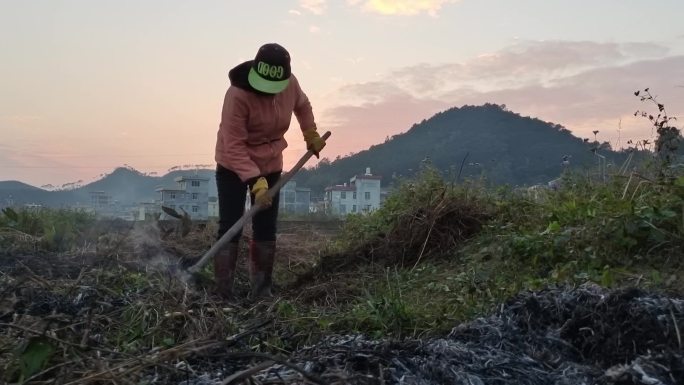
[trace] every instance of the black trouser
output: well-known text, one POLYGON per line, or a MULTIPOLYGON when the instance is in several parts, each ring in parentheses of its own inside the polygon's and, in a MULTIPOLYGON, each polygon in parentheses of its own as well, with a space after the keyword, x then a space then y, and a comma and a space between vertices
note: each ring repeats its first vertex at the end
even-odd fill
MULTIPOLYGON (((239 220, 244 213, 246 200, 246 193, 248 188, 251 190, 252 185, 241 181, 237 174, 217 164, 216 175, 216 180, 218 192, 219 216, 219 227, 217 238, 218 239, 234 224, 239 220)), ((279 202, 279 193, 273 197, 271 206, 255 214, 252 219, 253 240, 257 241, 275 241, 279 202)), ((271 174, 265 175, 270 189, 277 182, 282 172, 276 172, 271 174)), ((238 242, 242 234, 242 228, 230 241, 235 243, 238 242)), ((254 194, 250 193, 252 205, 254 202, 254 194)))

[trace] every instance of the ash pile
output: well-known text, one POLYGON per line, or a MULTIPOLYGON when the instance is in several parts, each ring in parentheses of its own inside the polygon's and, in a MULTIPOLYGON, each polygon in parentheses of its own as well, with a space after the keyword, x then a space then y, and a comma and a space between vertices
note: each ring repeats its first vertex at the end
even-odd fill
POLYGON ((681 333, 684 329, 684 300, 635 289, 608 291, 592 284, 572 289, 553 288, 538 292, 522 292, 501 306, 494 315, 457 326, 445 338, 397 342, 375 341, 359 336, 331 336, 318 344, 299 351, 290 362, 313 377, 305 381, 299 371, 277 364, 254 375, 255 380, 264 383, 277 383, 434 384, 478 385, 483 384, 650 384, 684 384, 684 353, 681 333))

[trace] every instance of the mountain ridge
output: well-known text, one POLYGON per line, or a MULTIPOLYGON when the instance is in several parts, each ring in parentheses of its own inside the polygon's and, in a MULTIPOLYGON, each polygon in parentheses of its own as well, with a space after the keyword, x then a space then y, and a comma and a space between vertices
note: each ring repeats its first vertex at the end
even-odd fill
MULTIPOLYGON (((412 125, 409 129, 354 154, 332 160, 324 158, 315 166, 302 169, 293 179, 301 186, 311 188, 313 196, 321 198, 325 187, 346 182, 353 176, 363 174, 369 167, 372 174, 382 176, 383 187, 392 184, 396 177, 411 177, 426 159, 441 171, 456 174, 462 178, 484 177, 494 184, 527 185, 547 182, 559 176, 563 169, 562 162, 567 159, 572 166, 593 166, 598 158, 590 151, 600 143, 577 137, 563 126, 532 117, 525 117, 506 109, 505 105, 487 103, 479 106, 468 105, 450 108, 412 125)), ((41 203, 49 206, 88 203, 90 191, 104 191, 123 204, 130 204, 155 199, 157 187, 175 187, 174 178, 181 175, 200 175, 209 179, 209 196, 217 196, 213 169, 175 170, 161 176, 151 176, 126 167, 119 167, 101 179, 71 190, 55 191, 24 189, 20 198, 27 203, 41 203)), ((610 146, 604 143, 600 152, 615 164, 621 163, 628 154, 610 150, 610 146)), ((11 191, 0 188, 0 204, 11 191)))
POLYGON ((547 182, 559 176, 563 169, 562 163, 566 160, 573 166, 591 166, 598 160, 591 149, 601 145, 600 153, 615 163, 621 163, 628 153, 612 151, 607 143, 601 143, 575 136, 562 125, 548 122, 532 117, 525 117, 506 109, 505 105, 487 104, 477 106, 465 105, 444 110, 411 126, 407 131, 394 135, 384 142, 374 145, 353 155, 332 160, 324 159, 316 166, 302 171, 295 178, 299 183, 320 191, 331 177, 339 183, 347 182, 350 176, 362 173, 367 167, 371 167, 371 173, 383 176, 383 185, 390 184, 397 177, 410 177, 418 170, 421 162, 427 159, 442 172, 456 174, 464 178, 485 177, 494 184, 529 185, 547 182))
POLYGON ((135 204, 140 202, 153 200, 157 196, 156 188, 172 188, 176 186, 175 178, 179 176, 200 175, 210 179, 210 195, 216 195, 215 183, 212 183, 214 170, 208 169, 175 170, 161 176, 146 175, 128 167, 121 166, 116 168, 102 178, 84 185, 70 189, 53 191, 42 189, 21 182, 17 182, 29 188, 21 189, 5 189, 4 186, 11 186, 8 181, 0 181, 0 206, 3 201, 9 199, 18 204, 33 203, 53 207, 59 207, 67 205, 81 205, 90 203, 90 192, 102 191, 112 196, 113 200, 125 205, 135 204), (14 195, 20 191, 22 195, 14 195))
POLYGON ((33 190, 36 189, 41 190, 40 188, 17 180, 7 180, 5 181, 0 181, 0 190, 13 191, 33 190))

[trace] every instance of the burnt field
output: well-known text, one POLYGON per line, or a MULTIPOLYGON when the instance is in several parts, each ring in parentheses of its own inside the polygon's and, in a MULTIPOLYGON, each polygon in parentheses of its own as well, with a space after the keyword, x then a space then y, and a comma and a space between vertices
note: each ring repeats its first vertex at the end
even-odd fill
MULTIPOLYGON (((5 383, 82 384, 214 384, 245 383, 280 384, 447 384, 684 384, 684 353, 681 334, 684 329, 684 299, 636 288, 610 290, 591 283, 575 286, 553 286, 538 290, 522 290, 480 316, 453 324, 447 331, 397 337, 365 333, 362 327, 341 326, 311 330, 301 319, 310 318, 319 323, 325 318, 321 312, 350 312, 349 303, 363 296, 350 284, 341 283, 352 275, 375 280, 379 277, 360 270, 330 275, 302 284, 301 277, 315 265, 316 256, 333 240, 334 231, 317 232, 310 225, 285 226, 279 240, 278 275, 281 289, 274 300, 256 303, 244 300, 227 303, 212 294, 211 274, 191 285, 177 278, 180 268, 211 246, 213 228, 196 229, 185 237, 165 236, 154 226, 110 231, 95 243, 76 252, 47 253, 37 252, 4 253, 0 260, 0 368, 5 383), (301 310, 317 301, 319 313, 301 310)), ((237 286, 243 295, 248 290, 243 259, 237 286)))

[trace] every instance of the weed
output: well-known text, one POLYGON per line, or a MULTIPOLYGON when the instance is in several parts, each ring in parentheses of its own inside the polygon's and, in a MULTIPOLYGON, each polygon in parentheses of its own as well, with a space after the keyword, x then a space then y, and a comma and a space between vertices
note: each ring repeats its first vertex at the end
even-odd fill
POLYGON ((445 254, 479 232, 483 224, 491 215, 491 208, 487 200, 487 193, 483 186, 474 183, 458 184, 445 180, 433 166, 425 164, 416 178, 400 182, 384 203, 382 207, 369 215, 357 214, 348 216, 343 231, 339 245, 342 261, 333 261, 350 265, 369 261, 383 265, 394 266, 413 267, 422 259, 445 254))
POLYGON ((0 245, 9 252, 13 250, 32 250, 39 249, 47 251, 69 251, 82 245, 90 237, 89 231, 96 219, 94 215, 83 211, 45 208, 36 210, 30 209, 15 210, 8 208, 3 210, 0 216, 0 245))

